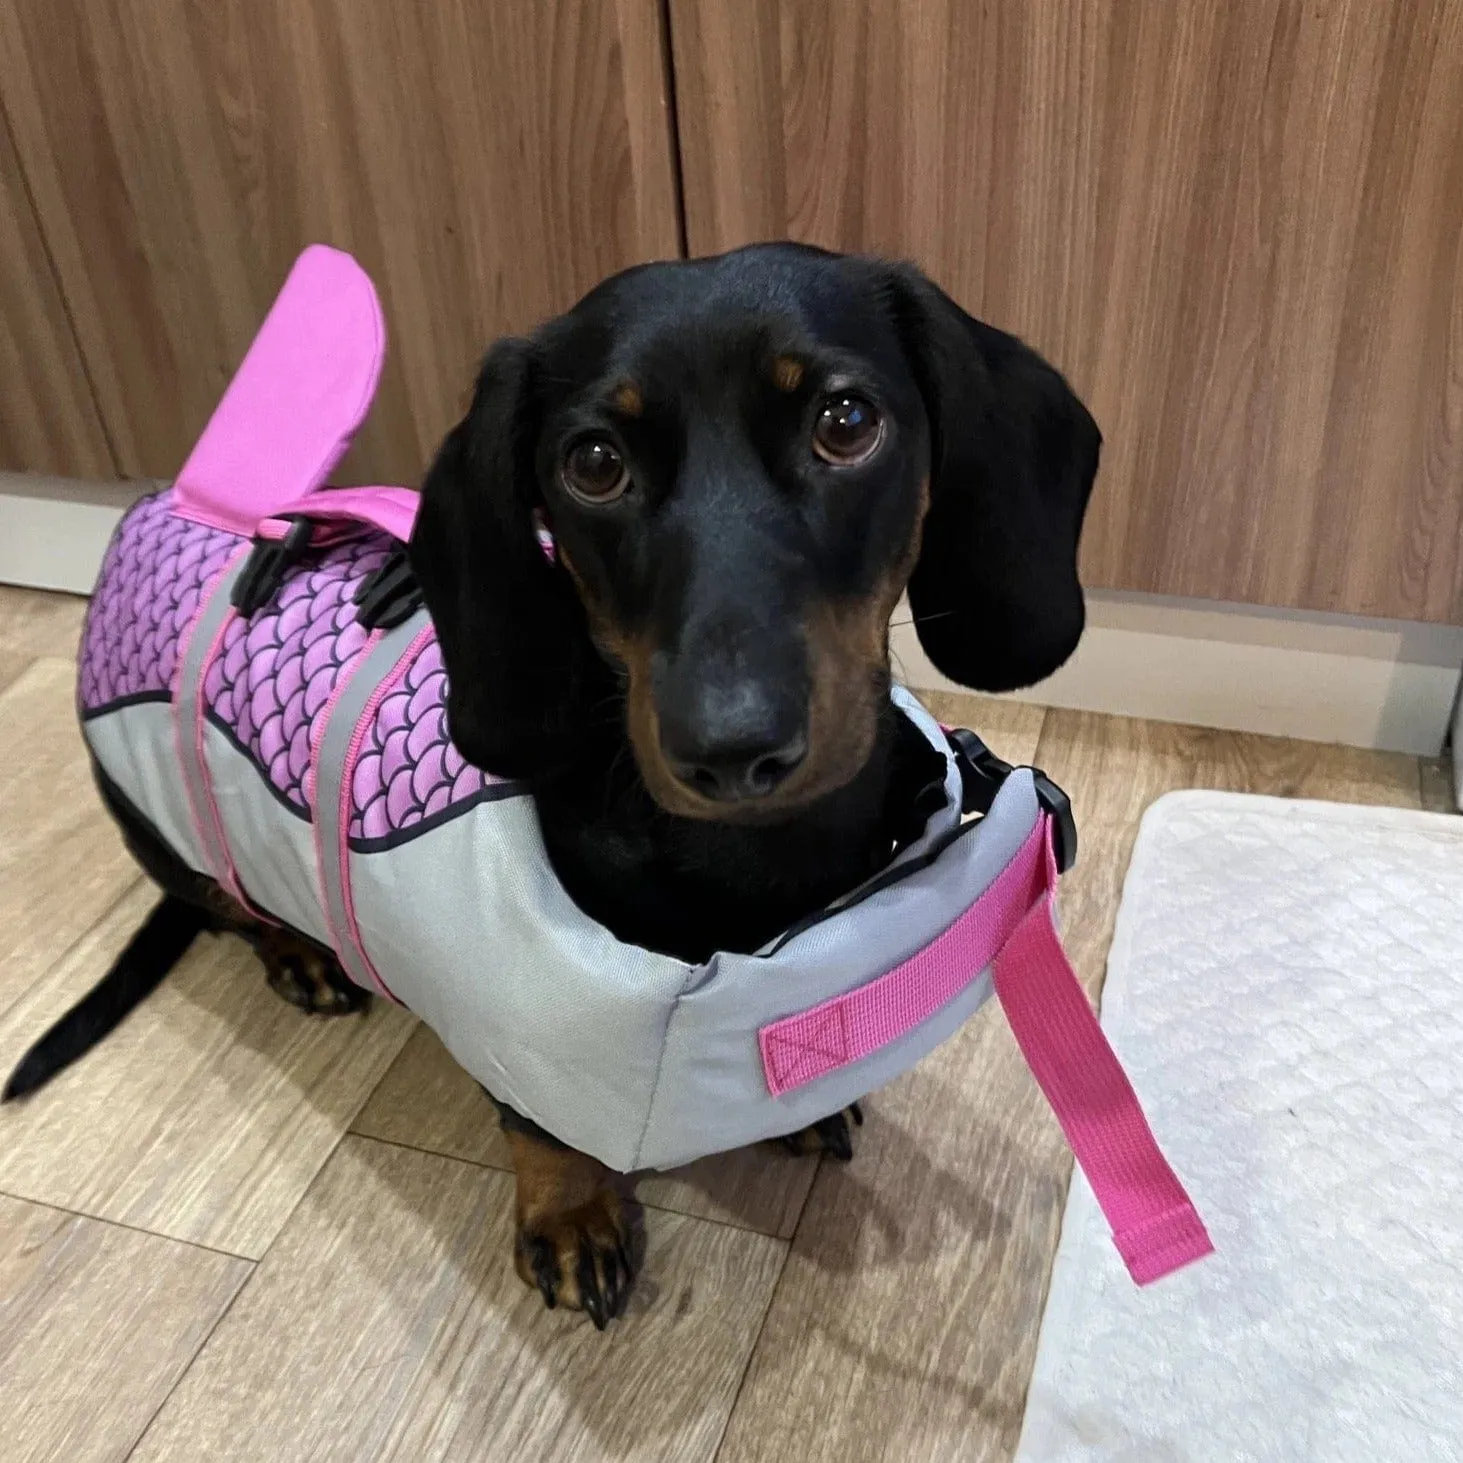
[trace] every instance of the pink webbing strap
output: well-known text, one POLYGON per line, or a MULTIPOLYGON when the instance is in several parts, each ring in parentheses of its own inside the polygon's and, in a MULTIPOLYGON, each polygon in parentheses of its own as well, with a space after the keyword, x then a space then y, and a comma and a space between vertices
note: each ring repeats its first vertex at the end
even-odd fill
POLYGON ((1196 1209, 1159 1148, 1129 1080, 1111 1048, 1060 943, 1053 920, 1052 892, 1057 877, 1048 824, 1044 817, 1044 890, 994 960, 995 990, 1020 1049, 1055 1114, 1113 1232, 1114 1242, 1134 1282, 1143 1286, 1211 1253, 1214 1248, 1196 1209))
POLYGON ((277 540, 285 537, 289 526, 284 520, 291 515, 301 515, 322 526, 311 538, 317 545, 328 542, 334 529, 352 530, 358 525, 370 525, 381 529, 402 543, 409 541, 419 505, 419 493, 404 487, 370 486, 313 492, 275 508, 269 517, 261 520, 256 528, 258 537, 277 540))
POLYGON ((1212 1245, 1196 1210, 1157 1146, 1137 1098, 1108 1043, 1061 946, 1053 921, 1052 895, 1057 879, 1050 818, 1045 816, 985 894, 932 943, 893 970, 855 990, 760 1029, 759 1041, 768 1088, 775 1097, 870 1054, 926 1020, 989 966, 993 966, 995 991, 1029 1067, 1051 1106, 1113 1230, 1115 1242, 1134 1281, 1145 1285, 1211 1252, 1212 1245))
POLYGON ((241 544, 225 567, 209 580, 182 635, 173 675, 171 716, 181 782, 201 857, 215 880, 247 911, 268 924, 278 923, 250 902, 234 864, 225 827, 217 803, 204 742, 207 708, 206 681, 211 666, 221 653, 225 634, 236 613, 229 602, 229 589, 248 549, 241 544))
MULTIPOLYGON (((425 625, 401 652, 389 671, 382 677, 356 717, 339 778, 336 845, 333 850, 319 849, 322 884, 330 874, 325 859, 334 858, 334 876, 340 895, 341 929, 332 918, 335 946, 354 978, 355 970, 363 970, 381 993, 398 1005, 404 1004, 393 993, 367 950, 356 914, 349 845, 352 788, 364 742, 383 701, 397 689, 419 654, 436 634, 431 624, 425 625)), ((326 906, 333 904, 327 891, 326 906)))

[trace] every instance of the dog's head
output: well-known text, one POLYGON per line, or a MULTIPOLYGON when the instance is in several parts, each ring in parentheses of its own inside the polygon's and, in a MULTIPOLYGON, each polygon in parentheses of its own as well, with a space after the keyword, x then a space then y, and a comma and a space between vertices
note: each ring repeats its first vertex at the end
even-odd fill
POLYGON ((889 697, 888 618, 907 588, 923 648, 948 677, 993 692, 1036 682, 1068 658, 1084 625, 1075 551, 1101 442, 1093 420, 1057 373, 1015 339, 974 319, 912 268, 790 245, 764 245, 708 260, 642 266, 611 278, 530 339, 500 341, 486 358, 468 414, 449 434, 427 478, 410 555, 442 644, 448 674, 450 732, 465 757, 498 774, 531 777, 563 761, 608 700, 623 714, 642 778, 658 803, 678 815, 729 821, 783 819, 853 779, 869 757, 889 697), (551 532, 556 555, 545 555, 537 529, 551 532))

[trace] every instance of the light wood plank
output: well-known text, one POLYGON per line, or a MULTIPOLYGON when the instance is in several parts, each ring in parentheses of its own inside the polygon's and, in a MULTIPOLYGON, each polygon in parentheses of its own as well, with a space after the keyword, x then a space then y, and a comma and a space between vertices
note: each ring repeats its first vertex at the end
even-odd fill
POLYGON ((79 596, 40 591, 0 584, 0 692, 10 685, 31 662, 42 657, 75 660, 87 601, 79 596))
MULTIPOLYGON (((797 1454, 806 1460, 1006 1460, 1016 1444, 1072 1160, 995 1005, 918 1067, 869 1101, 869 1119, 852 1165, 821 1168, 718 1463, 797 1454)), ((1202 786, 1417 807, 1417 764, 1411 757, 1050 711, 1034 759, 1073 795, 1081 834, 1080 862, 1061 884, 1064 942, 1089 991, 1098 988, 1137 822, 1152 799, 1176 787, 1202 786)))
POLYGON ((34 471, 99 478, 116 476, 116 463, 104 435, 82 359, 23 178, 4 113, 0 105, 0 317, 6 324, 0 332, 0 470, 34 471))
POLYGON ((415 482, 462 404, 478 360, 495 335, 534 326, 620 267, 678 252, 678 233, 659 7, 655 0, 559 0, 531 5, 482 4, 472 0, 89 0, 15 0, 0 8, 0 85, 40 218, 123 471, 130 475, 171 477, 197 437, 300 248, 322 241, 355 253, 382 292, 391 343, 381 389, 342 480, 415 482))
MULTIPOLYGON (((379 1003, 366 1017, 308 1018, 270 992, 254 952, 234 937, 201 936, 164 985, 96 1049, 28 1100, 0 1107, 0 1190, 254 1258, 263 1254, 404 1042, 412 1026, 407 1014, 379 1003)), ((49 975, 35 984, 0 1020, 0 1070, 7 1070, 47 1025, 98 979, 159 896, 149 883, 133 890, 49 975)))
MULTIPOLYGON (((354 1123, 353 1132, 505 1170, 513 1165, 492 1104, 431 1031, 421 1026, 412 1037, 354 1123)), ((635 1191, 643 1203, 676 1213, 711 1219, 783 1238, 792 1236, 816 1170, 816 1158, 794 1157, 763 1146, 711 1157, 672 1173, 640 1176, 635 1191)))
POLYGON ((34 985, 137 879, 139 874, 95 791, 74 708, 75 661, 46 658, 34 661, 0 696, 0 924, 0 1013, 34 985))
POLYGON ((763 1236, 651 1211, 648 1217, 649 1262, 630 1315, 601 1336, 583 1316, 548 1311, 512 1269, 512 1182, 505 1174, 351 1137, 331 1161, 237 1303, 145 1436, 132 1463, 255 1463, 471 1460, 700 1460, 712 1457, 786 1249, 763 1236))
POLYGON ((833 248, 915 258, 972 311, 1028 338, 1069 374, 1106 432, 1105 461, 1082 554, 1090 583, 1162 593, 1428 620, 1463 617, 1463 104, 1463 0, 1176 0, 1165 4, 1008 0, 671 0, 688 239, 695 253, 783 235, 833 248))
POLYGON ((8 1463, 121 1463, 253 1268, 238 1259, 0 1196, 0 1409, 8 1463))
POLYGON ((717 1463, 795 1455, 808 1463, 1006 1458, 1016 1439, 1049 1264, 1060 1222, 1064 1152, 1060 1134, 1043 1109, 998 1010, 991 1006, 918 1067, 865 1102, 867 1118, 851 1164, 822 1166, 717 1463))

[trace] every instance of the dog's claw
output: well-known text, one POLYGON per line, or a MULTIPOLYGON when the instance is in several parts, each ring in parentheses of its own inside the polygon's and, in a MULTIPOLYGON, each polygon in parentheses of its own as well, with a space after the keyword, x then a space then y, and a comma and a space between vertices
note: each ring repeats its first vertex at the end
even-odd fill
POLYGON ((598 1330, 604 1331, 606 1324, 605 1301, 597 1278, 594 1253, 587 1239, 580 1241, 577 1275, 581 1304, 598 1330))
POLYGON ((556 1309, 557 1303, 558 1267, 553 1248, 547 1239, 538 1237, 529 1241, 530 1262, 537 1285, 548 1309, 556 1309))

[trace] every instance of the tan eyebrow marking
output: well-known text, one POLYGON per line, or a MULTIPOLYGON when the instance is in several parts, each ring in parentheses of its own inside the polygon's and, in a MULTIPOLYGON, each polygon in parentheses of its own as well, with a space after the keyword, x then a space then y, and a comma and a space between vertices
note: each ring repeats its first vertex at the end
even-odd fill
POLYGON ((644 407, 643 395, 638 385, 632 381, 625 381, 616 387, 611 395, 611 399, 616 408, 627 416, 638 417, 642 414, 644 407))
POLYGON ((780 356, 773 361, 772 378, 775 385, 781 390, 788 393, 794 392, 801 385, 805 372, 805 368, 802 362, 790 356, 780 356))

